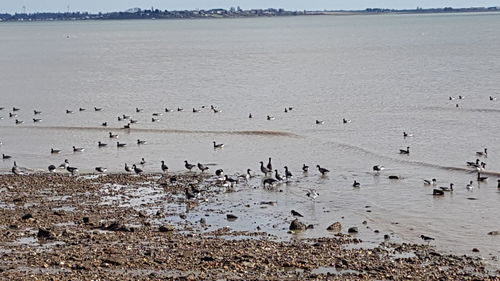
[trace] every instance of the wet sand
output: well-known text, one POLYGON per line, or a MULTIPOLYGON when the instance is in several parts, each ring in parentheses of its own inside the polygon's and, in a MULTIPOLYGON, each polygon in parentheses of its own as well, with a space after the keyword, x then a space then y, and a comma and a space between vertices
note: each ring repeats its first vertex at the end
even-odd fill
POLYGON ((358 247, 362 241, 354 236, 340 233, 328 238, 282 240, 264 232, 240 232, 227 227, 208 231, 206 220, 190 221, 187 215, 209 200, 232 190, 208 175, 185 173, 165 175, 151 174, 138 176, 122 174, 70 176, 66 174, 0 175, 0 233, 0 280, 152 280, 167 279, 190 280, 379 280, 500 280, 499 272, 487 271, 481 260, 474 257, 446 255, 427 245, 384 242, 374 248, 358 247))

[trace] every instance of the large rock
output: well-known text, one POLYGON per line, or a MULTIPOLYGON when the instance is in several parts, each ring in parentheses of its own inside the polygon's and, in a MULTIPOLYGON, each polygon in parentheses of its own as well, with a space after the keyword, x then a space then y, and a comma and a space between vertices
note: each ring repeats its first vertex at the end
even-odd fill
POLYGON ((336 232, 340 232, 342 228, 342 226, 340 222, 336 222, 327 227, 328 232, 329 231, 336 232))
POLYGON ((53 239, 54 237, 54 235, 50 230, 42 228, 39 228, 37 235, 37 238, 46 239, 53 239))
POLYGON ((159 229, 160 232, 170 232, 175 231, 175 227, 171 225, 167 224, 160 226, 159 229))
POLYGON ((359 232, 357 227, 351 227, 348 229, 348 233, 354 234, 359 232))
POLYGON ((303 223, 301 222, 297 219, 296 219, 292 221, 289 227, 290 230, 300 230, 298 231, 306 230, 307 226, 303 223))
POLYGON ((228 221, 234 221, 239 218, 235 215, 231 214, 227 214, 226 217, 228 221))

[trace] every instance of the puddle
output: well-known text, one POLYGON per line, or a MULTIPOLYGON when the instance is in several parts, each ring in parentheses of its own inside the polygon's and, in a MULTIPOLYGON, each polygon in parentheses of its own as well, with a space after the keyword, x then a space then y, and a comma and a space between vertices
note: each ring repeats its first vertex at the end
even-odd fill
POLYGON ((70 206, 61 206, 63 207, 53 208, 51 209, 54 211, 61 211, 72 212, 77 208, 70 206))
POLYGON ((311 273, 316 274, 329 274, 334 275, 353 274, 361 274, 362 272, 354 270, 339 270, 334 266, 323 266, 312 270, 311 273))

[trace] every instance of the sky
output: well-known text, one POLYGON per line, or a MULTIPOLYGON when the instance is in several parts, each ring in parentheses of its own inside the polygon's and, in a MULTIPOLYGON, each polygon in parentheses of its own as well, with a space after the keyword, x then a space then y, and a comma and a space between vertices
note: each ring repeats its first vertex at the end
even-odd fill
POLYGON ((138 7, 144 9, 148 9, 152 7, 162 10, 186 10, 220 8, 228 9, 233 6, 239 6, 243 9, 262 8, 283 8, 287 10, 356 10, 368 8, 387 8, 400 9, 421 7, 425 8, 446 7, 481 7, 500 6, 500 0, 390 0, 0 0, 0 13, 19 13, 25 11, 29 13, 50 11, 52 12, 85 11, 93 13, 99 12, 124 11, 130 8, 138 7))

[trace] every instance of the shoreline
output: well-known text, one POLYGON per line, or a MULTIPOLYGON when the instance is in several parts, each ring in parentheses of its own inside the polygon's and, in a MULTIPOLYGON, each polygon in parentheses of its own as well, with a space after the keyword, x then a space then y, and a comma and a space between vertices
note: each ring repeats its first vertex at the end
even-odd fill
POLYGON ((232 230, 230 221, 240 219, 227 216, 227 227, 210 228, 216 214, 224 215, 223 209, 214 208, 211 212, 202 211, 201 219, 193 219, 193 214, 203 205, 233 191, 208 174, 191 173, 149 174, 137 176, 118 173, 101 175, 90 174, 74 176, 62 174, 0 175, 0 191, 3 195, 0 201, 2 235, 0 241, 0 250, 3 256, 0 266, 0 276, 7 279, 26 280, 36 277, 40 280, 50 280, 55 277, 59 280, 82 279, 91 276, 108 280, 147 280, 164 278, 186 280, 212 280, 221 278, 247 280, 275 280, 290 279, 343 280, 347 278, 360 280, 389 279, 437 280, 444 277, 459 280, 500 280, 499 272, 488 272, 480 258, 442 254, 426 244, 418 244, 383 242, 373 248, 360 247, 361 240, 343 230, 330 237, 280 240, 263 231, 251 232, 232 230), (188 200, 186 188, 193 196, 188 200))

